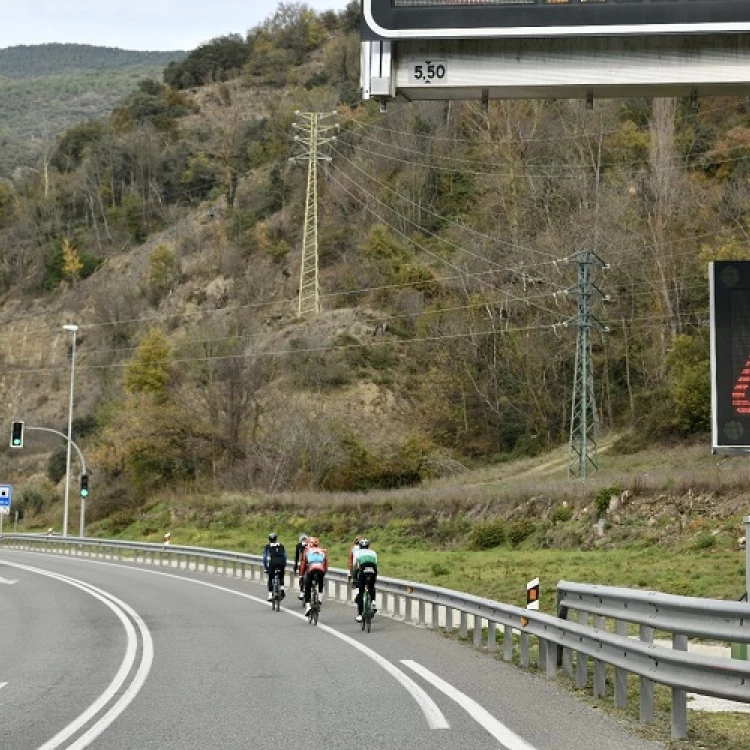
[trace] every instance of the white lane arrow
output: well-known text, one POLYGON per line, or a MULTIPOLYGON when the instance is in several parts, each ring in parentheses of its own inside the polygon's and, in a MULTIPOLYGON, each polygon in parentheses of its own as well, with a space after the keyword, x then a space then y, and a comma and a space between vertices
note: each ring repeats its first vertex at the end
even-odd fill
MULTIPOLYGON (((0 584, 5 584, 12 585, 18 582, 17 580, 11 580, 0 577, 0 584)), ((1 688, 3 686, 1 685, 0 685, 1 688)))

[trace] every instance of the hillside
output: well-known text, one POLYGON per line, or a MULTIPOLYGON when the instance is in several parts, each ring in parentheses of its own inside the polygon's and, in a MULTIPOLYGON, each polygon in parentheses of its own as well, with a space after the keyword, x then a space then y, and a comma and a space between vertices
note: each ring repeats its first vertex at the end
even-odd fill
POLYGON ((80 122, 108 116, 117 102, 133 90, 139 81, 149 78, 160 79, 164 68, 169 62, 182 60, 186 52, 140 52, 73 44, 47 44, 0 49, 0 109, 3 113, 0 132, 0 177, 7 176, 18 166, 36 167, 43 152, 50 149, 58 135, 80 122))
POLYGON ((14 80, 109 71, 119 71, 131 68, 164 69, 171 61, 184 59, 187 53, 183 51, 134 51, 115 48, 76 44, 41 44, 15 46, 0 49, 0 77, 6 77, 14 80))
MULTIPOLYGON (((61 324, 77 322, 75 436, 81 441, 93 475, 93 515, 129 523, 150 503, 167 495, 216 498, 251 494, 401 492, 436 480, 454 481, 450 514, 458 515, 462 493, 475 492, 468 471, 541 455, 567 442, 576 334, 563 324, 575 315, 578 252, 593 247, 610 267, 596 271, 596 283, 612 300, 595 311, 611 331, 593 336, 593 363, 601 433, 622 435, 605 455, 627 455, 706 434, 710 414, 706 262, 713 258, 747 258, 748 188, 745 173, 750 116, 745 99, 725 98, 699 102, 630 100, 598 102, 593 112, 577 101, 492 102, 486 110, 474 102, 395 104, 386 115, 351 98, 358 78, 359 42, 351 14, 301 12, 277 14, 247 36, 221 39, 169 67, 174 87, 141 80, 106 119, 74 126, 57 141, 47 175, 27 172, 0 183, 0 380, 2 424, 15 419, 59 429, 66 426, 70 339, 61 324), (318 315, 297 315, 307 172, 290 164, 299 112, 332 112, 341 128, 319 180, 318 242, 322 309, 318 315)), ((23 451, 0 451, 0 471, 19 486, 30 516, 49 518, 60 508, 60 445, 34 434, 23 451)), ((494 506, 495 479, 484 488, 489 507, 508 517, 531 497, 510 493, 508 502, 494 506)), ((568 543, 592 544, 590 519, 584 515, 568 543)), ((562 465, 545 461, 523 480, 529 485, 562 465)))

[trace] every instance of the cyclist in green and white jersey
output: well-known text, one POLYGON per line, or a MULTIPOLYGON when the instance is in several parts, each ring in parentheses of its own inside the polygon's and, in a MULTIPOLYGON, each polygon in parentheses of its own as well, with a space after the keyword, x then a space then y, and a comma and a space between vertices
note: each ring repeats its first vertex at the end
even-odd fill
POLYGON ((355 550, 353 562, 353 576, 358 588, 358 593, 355 600, 358 608, 357 622, 362 622, 363 604, 363 594, 366 586, 367 586, 372 604, 372 613, 376 612, 375 595, 375 584, 377 579, 378 559, 376 551, 370 547, 369 539, 361 539, 359 543, 359 549, 355 550))

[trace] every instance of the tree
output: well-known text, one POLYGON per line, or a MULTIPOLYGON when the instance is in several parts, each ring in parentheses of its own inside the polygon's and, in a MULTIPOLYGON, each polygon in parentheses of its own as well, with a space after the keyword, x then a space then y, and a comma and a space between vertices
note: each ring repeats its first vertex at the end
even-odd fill
POLYGON ((77 250, 69 239, 65 238, 62 243, 63 263, 62 271, 64 276, 74 282, 78 279, 83 268, 83 264, 77 250))
POLYGON ((163 244, 156 247, 149 259, 149 267, 147 279, 147 292, 152 304, 157 305, 165 295, 170 292, 180 276, 180 265, 179 260, 172 249, 163 244))
POLYGON ((165 401, 167 397, 167 386, 171 377, 170 348, 164 334, 157 328, 152 328, 141 341, 134 358, 126 369, 125 380, 125 388, 128 393, 135 394, 143 393, 152 395, 157 401, 165 401))

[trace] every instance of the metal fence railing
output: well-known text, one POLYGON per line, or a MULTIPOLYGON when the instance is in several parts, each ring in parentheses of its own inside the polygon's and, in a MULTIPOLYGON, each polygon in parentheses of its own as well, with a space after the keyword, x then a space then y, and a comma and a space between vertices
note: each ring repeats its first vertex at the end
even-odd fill
MULTIPOLYGON (((743 643, 750 643, 750 604, 673 596, 654 592, 562 582, 558 586, 558 617, 448 589, 379 576, 378 583, 379 612, 416 625, 453 631, 457 628, 465 639, 471 630, 474 645, 496 651, 502 643, 502 659, 512 662, 517 655, 521 667, 530 666, 532 637, 537 641, 539 670, 555 677, 560 667, 581 689, 587 686, 593 661, 593 691, 596 696, 606 695, 606 665, 614 666, 614 698, 617 708, 626 706, 628 674, 640 676, 640 720, 651 722, 654 710, 654 682, 672 689, 672 737, 679 740, 687 735, 687 691, 750 703, 750 662, 688 653, 687 636, 743 643), (673 649, 653 643, 654 630, 672 633, 673 649), (631 625, 640 626, 640 639, 628 637, 631 625), (568 619, 571 612, 577 612, 578 622, 568 619), (611 620, 613 633, 606 625, 611 620)), ((8 534, 0 538, 0 547, 206 572, 260 582, 264 576, 261 556, 206 548, 126 541, 22 534, 8 534)), ((344 602, 352 598, 346 570, 329 569, 327 580, 329 598, 344 602)), ((286 578, 291 589, 293 574, 288 569, 286 578)))

